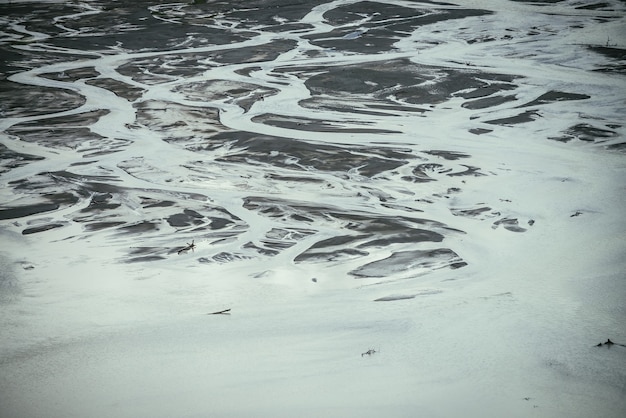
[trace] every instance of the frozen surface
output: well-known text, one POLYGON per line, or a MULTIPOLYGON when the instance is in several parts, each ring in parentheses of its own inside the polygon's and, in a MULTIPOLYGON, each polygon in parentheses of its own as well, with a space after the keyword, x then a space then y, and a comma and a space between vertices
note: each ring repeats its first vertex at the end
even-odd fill
POLYGON ((209 0, 161 4, 157 2, 0 2, 0 418, 26 417, 318 416, 623 417, 626 413, 626 227, 626 150, 625 2, 467 0, 454 3, 402 1, 267 1, 219 2, 209 0))

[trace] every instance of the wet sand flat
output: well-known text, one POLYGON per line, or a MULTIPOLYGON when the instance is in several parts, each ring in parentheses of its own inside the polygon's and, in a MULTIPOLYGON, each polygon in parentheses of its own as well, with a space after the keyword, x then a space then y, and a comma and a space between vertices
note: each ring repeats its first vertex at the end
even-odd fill
POLYGON ((527 2, 235 1, 141 2, 124 4, 0 1, 0 396, 4 416, 463 416, 621 417, 626 409, 623 392, 626 333, 621 323, 626 291, 623 281, 626 225, 623 220, 626 132, 624 126, 624 3, 616 0, 586 6, 572 1, 527 2), (618 344, 595 346, 608 338, 618 344))

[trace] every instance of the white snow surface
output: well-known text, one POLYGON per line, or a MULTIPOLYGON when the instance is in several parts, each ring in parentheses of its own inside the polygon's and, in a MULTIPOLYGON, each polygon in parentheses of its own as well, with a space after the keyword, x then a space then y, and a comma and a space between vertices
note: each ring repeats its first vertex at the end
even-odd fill
MULTIPOLYGON (((188 43, 131 49, 123 45, 82 50, 51 41, 86 36, 80 20, 108 13, 102 4, 77 4, 56 19, 57 33, 43 33, 30 26, 28 15, 19 21, 2 20, 2 45, 33 54, 43 50, 68 59, 34 62, 5 76, 10 83, 72 92, 85 100, 74 107, 30 113, 2 107, 0 142, 12 151, 42 157, 1 171, 1 208, 25 207, 47 194, 70 192, 79 198, 52 210, 0 220, 0 418, 41 417, 624 417, 626 408, 626 306, 626 159, 624 155, 626 86, 625 72, 600 70, 616 62, 586 46, 626 48, 624 2, 610 0, 598 9, 576 8, 586 2, 457 1, 453 6, 427 2, 336 0, 300 13, 301 27, 279 26, 295 18, 277 6, 275 26, 245 24, 208 2, 200 14, 190 2, 146 7, 146 16, 176 26, 193 11, 197 26, 226 28, 243 39, 200 45, 191 25, 188 43), (441 101, 414 103, 389 86, 385 109, 380 95, 320 94, 330 105, 305 105, 314 95, 306 81, 327 70, 395 62, 420 67, 435 87, 446 70, 509 76, 510 88, 484 97, 513 95, 513 99, 484 107, 469 106, 463 88, 441 101), (324 42, 367 42, 379 26, 405 17, 376 18, 374 3, 383 13, 393 5, 433 16, 446 10, 483 9, 493 13, 434 21, 402 32, 385 52, 328 47, 324 42), (267 149, 259 159, 234 138, 241 132, 348 150, 364 163, 324 169, 282 149, 267 149), (353 228, 348 214, 411 222, 427 220, 425 228, 443 240, 373 242, 379 234, 353 228), (58 117, 73 117, 104 110, 96 119, 81 122, 96 139, 73 139, 73 146, 19 136, 32 124, 45 128, 58 117), (157 228, 126 233, 115 227, 89 229, 86 220, 99 193, 84 186, 95 182, 109 185, 116 213, 103 221, 136 225, 153 220, 157 228), (164 223, 174 212, 167 206, 149 206, 146 201, 169 201, 209 217, 214 228, 164 223), (405 155, 408 163, 370 175, 364 165, 382 149, 405 155), (219 61, 229 51, 259 48, 286 40, 293 44, 275 56, 260 49, 254 61, 219 61), (94 80, 114 80, 140 92, 131 98, 71 74, 82 68, 94 68, 94 80), (333 257, 301 260, 325 252, 316 243, 345 235, 362 241, 335 242, 333 257), (583 141, 570 128, 584 123, 612 134, 583 141), (522 107, 550 91, 584 95, 585 99, 562 98, 522 107), (184 59, 197 60, 197 72, 164 71, 184 59), (129 260, 138 247, 162 249, 146 260, 129 260), (427 164, 428 181, 408 181, 420 163, 427 164), (527 122, 493 122, 529 111, 535 112, 527 122), (331 20, 332 11, 351 10, 359 19, 331 20), (233 216, 226 229, 216 227, 223 210, 233 216), (19 181, 31 181, 44 189, 17 189, 19 181), (430 151, 456 152, 464 158, 448 159, 430 151), (221 133, 226 140, 218 146, 204 140, 221 133), (280 208, 288 215, 276 217, 261 206, 280 208), (30 234, 24 230, 47 225, 58 226, 30 234), (453 175, 475 167, 481 175, 453 175), (175 252, 194 240, 193 251, 175 252), (276 252, 254 251, 250 243, 276 252), (569 142, 554 140, 570 131, 569 142), (59 180, 62 170, 76 175, 59 180), (617 344, 596 347, 609 338, 617 344), (294 213, 310 220, 296 222, 294 213)), ((374 78, 364 83, 372 91, 385 82, 374 78)))

